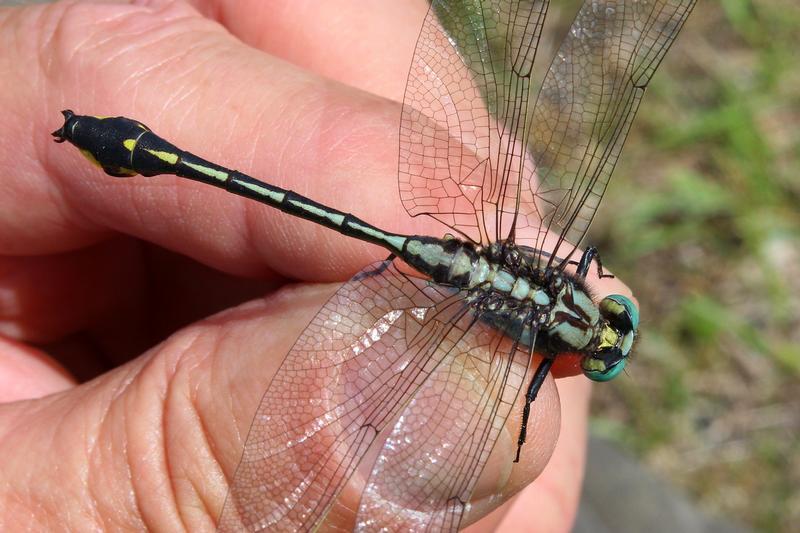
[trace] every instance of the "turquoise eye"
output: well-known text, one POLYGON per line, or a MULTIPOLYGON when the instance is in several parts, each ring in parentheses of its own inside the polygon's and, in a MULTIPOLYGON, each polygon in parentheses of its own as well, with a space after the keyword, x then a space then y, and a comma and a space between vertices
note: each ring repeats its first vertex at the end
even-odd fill
POLYGON ((613 316, 619 317, 625 312, 630 319, 631 329, 633 332, 638 328, 639 322, 639 314, 638 309, 628 297, 617 294, 613 294, 604 298, 600 305, 601 311, 610 321, 614 322, 613 316))
MULTIPOLYGON (((583 372, 585 376, 593 381, 600 382, 610 381, 619 375, 624 369, 626 364, 627 358, 622 358, 613 366, 606 370, 591 368, 583 368, 583 372)), ((591 359, 587 362, 590 366, 592 362, 597 363, 597 366, 605 366, 602 362, 595 359, 591 359)))

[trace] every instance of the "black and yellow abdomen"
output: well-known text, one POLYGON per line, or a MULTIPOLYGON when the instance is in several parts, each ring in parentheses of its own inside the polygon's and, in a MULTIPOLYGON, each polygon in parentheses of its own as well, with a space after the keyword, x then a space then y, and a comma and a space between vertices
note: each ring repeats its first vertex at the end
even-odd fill
POLYGON ((110 175, 117 177, 129 177, 139 174, 146 176, 153 176, 161 174, 173 174, 213 184, 218 184, 229 179, 229 171, 225 168, 206 161, 190 153, 180 149, 152 132, 148 127, 140 122, 124 117, 102 117, 75 115, 70 109, 62 112, 65 118, 64 126, 52 134, 58 142, 68 141, 78 147, 83 155, 110 175))

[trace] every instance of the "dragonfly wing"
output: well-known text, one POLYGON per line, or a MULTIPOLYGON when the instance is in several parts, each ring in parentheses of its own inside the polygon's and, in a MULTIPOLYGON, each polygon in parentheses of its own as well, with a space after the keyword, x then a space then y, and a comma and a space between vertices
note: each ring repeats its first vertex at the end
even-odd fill
POLYGON ((533 171, 519 139, 524 139, 531 91, 531 71, 548 3, 540 0, 433 0, 418 40, 408 78, 401 120, 399 182, 402 203, 410 215, 428 214, 474 242, 488 244, 510 235, 523 177, 533 171))
POLYGON ((269 386, 258 408, 220 518, 219 531, 268 530, 309 530, 322 520, 369 447, 383 429, 390 428, 399 413, 438 364, 436 358, 445 356, 438 347, 467 305, 456 291, 403 275, 391 262, 383 262, 367 268, 339 289, 309 324, 286 357, 269 386))
POLYGON ((459 331, 459 338, 452 346, 444 345, 439 350, 448 350, 445 359, 403 412, 378 457, 362 498, 357 525, 358 530, 372 530, 379 526, 389 531, 457 531, 469 503, 471 495, 525 380, 530 353, 520 349, 505 335, 469 317, 464 317, 459 325, 450 332, 459 331))
POLYGON ((523 206, 522 212, 531 213, 529 221, 520 221, 519 227, 530 226, 540 229, 537 241, 523 243, 542 250, 546 231, 553 231, 562 237, 551 252, 567 257, 584 237, 603 195, 646 87, 695 4, 695 0, 654 0, 634 2, 627 0, 586 0, 552 62, 539 93, 533 113, 532 136, 528 138, 530 151, 536 166, 537 179, 530 182, 537 206, 523 206), (570 247, 558 250, 565 241, 570 247))

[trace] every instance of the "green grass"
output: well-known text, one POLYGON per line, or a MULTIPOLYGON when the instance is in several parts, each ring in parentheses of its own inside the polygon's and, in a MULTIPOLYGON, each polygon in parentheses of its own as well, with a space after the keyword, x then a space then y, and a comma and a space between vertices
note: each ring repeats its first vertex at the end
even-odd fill
POLYGON ((764 531, 789 531, 800 522, 800 267, 800 66, 795 55, 800 41, 800 5, 794 0, 700 2, 646 96, 590 240, 602 250, 604 262, 633 288, 642 308, 642 336, 627 377, 595 389, 595 429, 623 443, 663 474, 687 488, 702 506, 718 515, 731 516, 764 531))

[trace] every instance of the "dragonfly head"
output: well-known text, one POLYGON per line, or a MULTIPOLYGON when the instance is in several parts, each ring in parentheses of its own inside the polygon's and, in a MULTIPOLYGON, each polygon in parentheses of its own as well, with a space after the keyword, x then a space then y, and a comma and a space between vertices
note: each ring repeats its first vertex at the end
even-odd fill
POLYGON ((608 381, 619 375, 623 371, 635 338, 639 320, 638 310, 630 299, 621 295, 610 295, 603 299, 599 306, 601 316, 605 321, 599 346, 594 352, 584 357, 581 363, 584 374, 593 381, 608 381))

